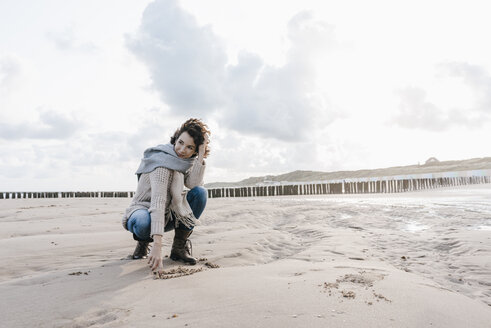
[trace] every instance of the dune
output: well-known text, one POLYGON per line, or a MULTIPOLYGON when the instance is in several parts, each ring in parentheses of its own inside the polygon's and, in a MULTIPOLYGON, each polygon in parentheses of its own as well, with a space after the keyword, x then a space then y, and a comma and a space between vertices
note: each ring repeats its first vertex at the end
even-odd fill
POLYGON ((274 182, 280 182, 285 184, 307 182, 367 178, 379 178, 393 176, 399 176, 449 172, 469 172, 479 170, 491 170, 491 157, 485 157, 483 158, 477 158, 462 160, 428 162, 422 165, 411 165, 392 167, 373 169, 363 169, 351 171, 343 171, 327 172, 299 170, 274 176, 273 175, 257 177, 252 177, 236 182, 212 182, 205 185, 208 188, 252 186, 257 184, 261 184, 265 181, 274 182))
MULTIPOLYGON (((2 260, 0 271, 0 313, 4 327, 350 327, 489 327, 491 319, 491 185, 487 184, 396 194, 368 194, 211 199, 192 237, 194 255, 201 260, 196 266, 185 266, 166 257, 164 261, 165 275, 160 279, 152 275, 144 260, 129 260, 134 244, 131 235, 121 227, 120 216, 130 200, 125 198, 23 199, 0 200, 0 253, 2 260)), ((164 235, 164 254, 169 254, 172 237, 172 233, 164 235)))

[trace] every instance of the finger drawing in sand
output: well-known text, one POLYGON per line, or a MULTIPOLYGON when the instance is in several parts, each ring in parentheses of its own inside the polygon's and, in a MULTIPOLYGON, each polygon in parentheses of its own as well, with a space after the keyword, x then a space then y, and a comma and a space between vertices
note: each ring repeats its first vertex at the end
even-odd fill
POLYGON ((207 192, 203 185, 203 178, 206 168, 205 159, 209 154, 210 150, 208 145, 210 132, 206 124, 199 119, 191 118, 186 121, 175 131, 168 144, 163 144, 146 149, 140 164, 136 172, 138 179, 137 189, 133 198, 123 217, 122 223, 124 228, 133 234, 133 239, 137 242, 132 259, 148 259, 148 263, 153 273, 158 275, 164 274, 162 248, 162 239, 165 232, 174 231, 173 243, 170 256, 172 260, 194 265, 198 262, 192 255, 192 245, 189 239, 199 218, 205 209, 207 198, 207 192), (190 188, 184 192, 184 187, 190 188))

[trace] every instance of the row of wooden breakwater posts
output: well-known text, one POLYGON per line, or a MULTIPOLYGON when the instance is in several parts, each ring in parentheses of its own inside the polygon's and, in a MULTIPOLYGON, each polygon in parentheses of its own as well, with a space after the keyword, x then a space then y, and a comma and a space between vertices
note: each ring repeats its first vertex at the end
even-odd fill
POLYGON ((117 197, 124 198, 133 197, 134 192, 0 192, 0 199, 11 199, 34 198, 105 198, 109 197, 112 198, 117 197))
POLYGON ((311 183, 287 185, 262 186, 246 187, 224 188, 217 188, 209 189, 208 194, 209 198, 231 197, 248 197, 271 196, 296 195, 346 194, 383 193, 395 193, 421 190, 463 185, 476 184, 491 183, 491 176, 472 176, 474 177, 432 178, 419 179, 389 180, 368 181, 360 182, 346 182, 346 181, 330 183, 311 183))
MULTIPOLYGON (((349 182, 343 181, 339 182, 319 183, 303 183, 287 185, 256 186, 244 187, 216 188, 208 189, 208 198, 235 197, 256 197, 267 196, 300 195, 343 194, 386 193, 395 193, 465 185, 491 183, 491 176, 472 176, 470 177, 449 177, 414 179, 398 179, 371 181, 355 182, 349 182)), ((44 198, 108 198, 119 197, 126 198, 134 196, 134 192, 102 192, 0 192, 0 199, 44 198)))

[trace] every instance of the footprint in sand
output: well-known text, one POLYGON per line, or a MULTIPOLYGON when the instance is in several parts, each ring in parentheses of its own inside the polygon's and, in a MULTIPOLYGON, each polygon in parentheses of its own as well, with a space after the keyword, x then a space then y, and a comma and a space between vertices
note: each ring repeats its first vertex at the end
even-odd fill
POLYGON ((322 288, 322 292, 326 293, 330 296, 337 294, 342 299, 354 300, 357 297, 365 301, 366 304, 371 305, 375 302, 378 302, 382 300, 389 303, 392 301, 381 294, 375 292, 373 288, 375 283, 383 279, 385 275, 372 272, 362 271, 356 274, 346 274, 340 277, 334 282, 325 282, 320 285, 322 288))
POLYGON ((63 327, 80 328, 84 328, 96 326, 101 326, 110 323, 116 324, 117 323, 123 323, 121 320, 128 316, 131 311, 132 310, 126 309, 115 308, 117 309, 100 310, 95 312, 87 314, 75 319, 73 324, 69 326, 63 324, 63 327))

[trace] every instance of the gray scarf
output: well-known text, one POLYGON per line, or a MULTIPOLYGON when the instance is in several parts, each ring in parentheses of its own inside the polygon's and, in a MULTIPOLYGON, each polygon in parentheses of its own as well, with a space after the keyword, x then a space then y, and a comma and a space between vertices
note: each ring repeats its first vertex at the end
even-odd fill
MULTIPOLYGON (((164 167, 174 171, 170 189, 171 196, 170 211, 175 219, 175 227, 177 227, 179 222, 190 228, 194 227, 197 222, 189 205, 186 199, 186 194, 183 190, 184 182, 184 175, 191 167, 196 160, 196 156, 186 159, 180 158, 175 152, 172 143, 149 148, 144 151, 144 156, 141 161, 140 165, 136 172, 139 180, 141 174, 151 172, 158 167, 164 167)), ((166 218, 166 224, 170 218, 166 218)))
POLYGON ((160 167, 164 167, 176 171, 183 173, 186 173, 193 164, 195 160, 194 156, 190 158, 186 159, 180 158, 176 153, 172 144, 166 144, 164 145, 158 145, 158 146, 149 148, 144 151, 144 155, 141 161, 140 165, 135 174, 139 176, 143 173, 148 173, 152 172, 155 168, 160 167))

